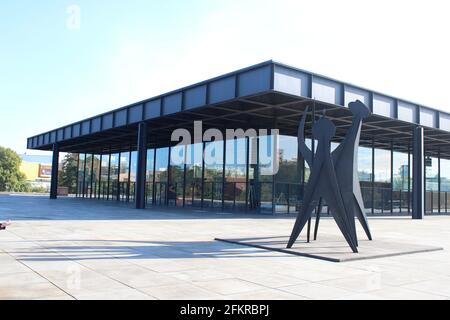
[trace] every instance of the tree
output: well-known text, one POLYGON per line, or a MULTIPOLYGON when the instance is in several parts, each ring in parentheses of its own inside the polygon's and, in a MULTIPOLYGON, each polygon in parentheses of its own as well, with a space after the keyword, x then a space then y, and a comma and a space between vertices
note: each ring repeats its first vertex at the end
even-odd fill
POLYGON ((78 154, 68 153, 64 158, 62 162, 62 168, 59 174, 58 185, 60 186, 69 187, 69 193, 75 193, 77 187, 78 161, 78 154))
POLYGON ((16 152, 8 148, 0 147, 0 191, 26 191, 28 185, 26 182, 26 178, 24 174, 20 170, 21 159, 16 152))

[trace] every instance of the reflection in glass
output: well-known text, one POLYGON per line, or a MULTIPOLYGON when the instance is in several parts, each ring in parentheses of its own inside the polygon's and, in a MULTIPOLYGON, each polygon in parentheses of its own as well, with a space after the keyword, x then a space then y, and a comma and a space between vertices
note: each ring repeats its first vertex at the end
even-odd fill
POLYGON ((247 139, 245 138, 226 140, 226 153, 225 176, 224 201, 225 208, 234 208, 239 209, 245 208, 246 202, 246 173, 247 151, 247 139))
POLYGON ((92 196, 91 191, 91 187, 92 187, 91 183, 92 179, 92 165, 93 155, 91 154, 87 154, 86 157, 85 176, 84 191, 85 197, 90 197, 92 196))
POLYGON ((118 185, 119 165, 119 156, 121 156, 117 153, 111 155, 110 177, 110 184, 109 197, 112 201, 117 199, 118 189, 118 185))
POLYGON ((129 184, 129 191, 127 195, 127 200, 129 200, 134 201, 135 195, 136 180, 137 168, 137 151, 132 151, 130 154, 130 171, 129 175, 130 179, 129 184))
POLYGON ((394 150, 393 157, 393 183, 392 204, 394 212, 407 212, 409 207, 410 195, 408 192, 409 173, 408 158, 409 157, 408 153, 396 152, 394 150))
POLYGON ((425 207, 426 212, 431 213, 437 213, 439 210, 439 197, 438 193, 439 189, 439 162, 438 158, 432 157, 427 156, 425 163, 425 175, 426 179, 425 184, 426 188, 425 207))
POLYGON ((153 149, 148 149, 147 152, 146 173, 146 201, 149 205, 153 203, 153 193, 154 187, 153 189, 154 169, 154 160, 155 150, 153 149))
POLYGON ((172 206, 183 206, 183 194, 184 172, 186 145, 179 145, 171 148, 171 160, 169 175, 169 181, 167 193, 168 204, 172 206))
POLYGON ((99 197, 103 199, 106 199, 108 194, 108 181, 109 161, 110 155, 108 154, 103 154, 101 158, 101 173, 99 191, 99 197))
POLYGON ((98 196, 100 179, 100 168, 101 164, 100 159, 100 155, 93 155, 93 159, 92 178, 92 197, 96 197, 98 196))
POLYGON ((372 148, 363 147, 359 147, 358 152, 358 175, 360 182, 361 191, 364 203, 366 210, 371 211, 372 205, 372 181, 373 177, 372 168, 372 148))
POLYGON ((195 206, 199 207, 201 204, 201 189, 202 169, 202 165, 203 143, 197 143, 186 146, 186 168, 185 191, 185 205, 191 206, 195 206))
POLYGON ((123 200, 127 200, 129 195, 130 190, 129 189, 129 177, 130 171, 129 173, 130 161, 130 152, 121 152, 120 155, 120 169, 119 167, 120 172, 119 177, 120 199, 123 200))
POLYGON ((374 197, 374 213, 384 213, 391 212, 391 151, 382 149, 375 149, 375 165, 374 176, 375 180, 374 197))
POLYGON ((156 204, 166 204, 167 187, 168 175, 169 147, 162 148, 156 149, 156 156, 155 169, 154 176, 155 174, 154 196, 156 204))
POLYGON ((279 168, 278 172, 275 176, 276 185, 275 194, 275 206, 276 212, 288 212, 292 209, 295 210, 299 189, 299 178, 297 172, 298 171, 297 164, 297 152, 298 146, 296 137, 291 136, 279 135, 279 149, 278 153, 279 163, 279 168))
POLYGON ((78 197, 80 197, 84 196, 84 173, 85 159, 86 155, 84 154, 79 154, 78 169, 78 182, 77 191, 78 197))
POLYGON ((215 141, 211 142, 205 142, 205 168, 204 179, 205 177, 204 186, 204 200, 203 207, 221 207, 222 203, 222 193, 223 171, 223 151, 224 145, 223 141, 215 141))
POLYGON ((441 194, 441 203, 440 205, 441 209, 441 213, 448 212, 450 211, 450 207, 449 209, 450 203, 450 160, 445 159, 441 159, 440 162, 440 166, 441 194))

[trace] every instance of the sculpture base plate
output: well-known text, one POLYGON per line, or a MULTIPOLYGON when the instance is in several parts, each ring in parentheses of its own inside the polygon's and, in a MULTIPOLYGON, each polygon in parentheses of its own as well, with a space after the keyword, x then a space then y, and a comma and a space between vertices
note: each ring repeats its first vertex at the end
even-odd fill
POLYGON ((359 240, 358 253, 353 253, 346 242, 336 237, 322 235, 315 241, 308 243, 304 240, 298 240, 290 250, 286 248, 289 238, 285 236, 277 236, 267 237, 230 239, 216 238, 215 240, 273 251, 334 262, 343 262, 359 260, 373 259, 412 254, 443 250, 443 248, 431 246, 402 243, 386 240, 388 239, 370 241, 365 239, 359 240))

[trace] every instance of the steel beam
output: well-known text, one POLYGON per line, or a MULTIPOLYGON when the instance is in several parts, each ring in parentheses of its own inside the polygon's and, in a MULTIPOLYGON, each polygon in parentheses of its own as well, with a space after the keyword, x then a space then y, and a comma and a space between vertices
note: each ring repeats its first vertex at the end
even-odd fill
POLYGON ((58 143, 54 143, 52 148, 53 148, 52 164, 51 181, 50 195, 50 199, 57 199, 58 178, 59 160, 59 147, 58 143))
POLYGON ((145 209, 145 193, 146 175, 147 147, 147 125, 145 122, 141 122, 138 127, 137 152, 137 169, 136 178, 135 195, 135 199, 136 209, 145 209))
POLYGON ((415 127, 413 133, 413 198, 412 219, 423 219, 424 215, 424 204, 425 200, 424 189, 424 184, 425 180, 424 173, 424 131, 423 127, 415 127))

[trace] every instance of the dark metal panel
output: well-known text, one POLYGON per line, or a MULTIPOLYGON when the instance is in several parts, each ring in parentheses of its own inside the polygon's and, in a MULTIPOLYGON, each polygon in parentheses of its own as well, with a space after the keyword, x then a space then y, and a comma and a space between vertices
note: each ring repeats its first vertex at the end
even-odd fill
POLYGON ((439 128, 442 130, 450 131, 450 115, 446 114, 442 112, 440 112, 439 119, 439 128))
POLYGON ((79 137, 81 134, 81 124, 79 123, 72 125, 72 135, 73 139, 75 137, 79 137))
POLYGON ((140 105, 133 106, 129 108, 129 116, 128 123, 135 123, 141 121, 142 121, 142 117, 143 113, 142 108, 143 110, 143 104, 138 104, 140 105))
POLYGON ((207 86, 203 84, 203 86, 196 87, 185 91, 184 100, 184 109, 189 109, 202 106, 206 104, 207 104, 206 97, 206 91, 207 86))
POLYGON ((104 130, 111 129, 113 126, 113 113, 108 113, 110 114, 103 115, 102 118, 102 130, 104 130))
POLYGON ((422 107, 419 107, 420 111, 420 124, 424 126, 435 128, 437 127, 436 122, 436 112, 437 111, 422 107))
POLYGON ((369 92, 365 90, 355 87, 349 85, 345 85, 344 94, 344 106, 346 106, 351 102, 356 101, 354 100, 359 100, 365 104, 368 105, 370 96, 369 92))
POLYGON ((97 117, 97 118, 92 119, 91 124, 91 132, 93 133, 101 131, 101 123, 102 119, 101 117, 97 117))
POLYGON ((58 129, 57 134, 57 141, 65 140, 64 139, 64 130, 62 129, 58 129))
POLYGON ((65 127, 64 130, 64 139, 68 139, 72 138, 72 130, 71 126, 67 126, 69 127, 65 127))
POLYGON ((181 111, 182 105, 182 92, 167 96, 163 98, 163 114, 166 115, 176 113, 181 111))
POLYGON ((43 135, 39 135, 38 145, 43 145, 43 135))
POLYGON ((150 119, 156 118, 160 116, 161 116, 161 99, 158 99, 147 102, 145 105, 145 110, 144 114, 145 120, 150 119))
POLYGON ((49 133, 46 133, 44 136, 44 144, 49 144, 49 133))
POLYGON ((236 77, 231 77, 222 79, 215 81, 210 84, 210 89, 209 96, 211 105, 212 104, 221 102, 233 99, 235 96, 236 77))
POLYGON ((114 127, 118 127, 123 126, 127 124, 127 109, 124 109, 117 111, 113 114, 115 115, 115 120, 114 127))
POLYGON ((56 131, 52 131, 50 134, 50 143, 52 143, 56 142, 56 131))
POLYGON ((81 135, 86 135, 90 133, 90 122, 89 120, 87 121, 83 121, 81 125, 81 135))
POLYGON ((276 65, 274 69, 274 90, 275 90, 298 96, 308 97, 309 89, 310 85, 309 80, 309 75, 306 73, 276 65))
POLYGON ((239 96, 243 97, 270 90, 271 80, 271 70, 270 66, 266 66, 257 69, 245 72, 239 75, 239 84, 238 88, 239 96))
POLYGON ((398 119, 404 121, 412 123, 418 123, 418 115, 416 111, 417 107, 417 106, 414 105, 409 103, 398 100, 397 105, 398 119))
POLYGON ((33 137, 32 141, 33 139, 32 145, 33 147, 37 147, 38 143, 38 138, 37 137, 33 137))
POLYGON ((319 100, 323 102, 339 105, 342 105, 343 99, 342 92, 343 84, 321 77, 313 76, 312 79, 312 87, 311 98, 319 100))

